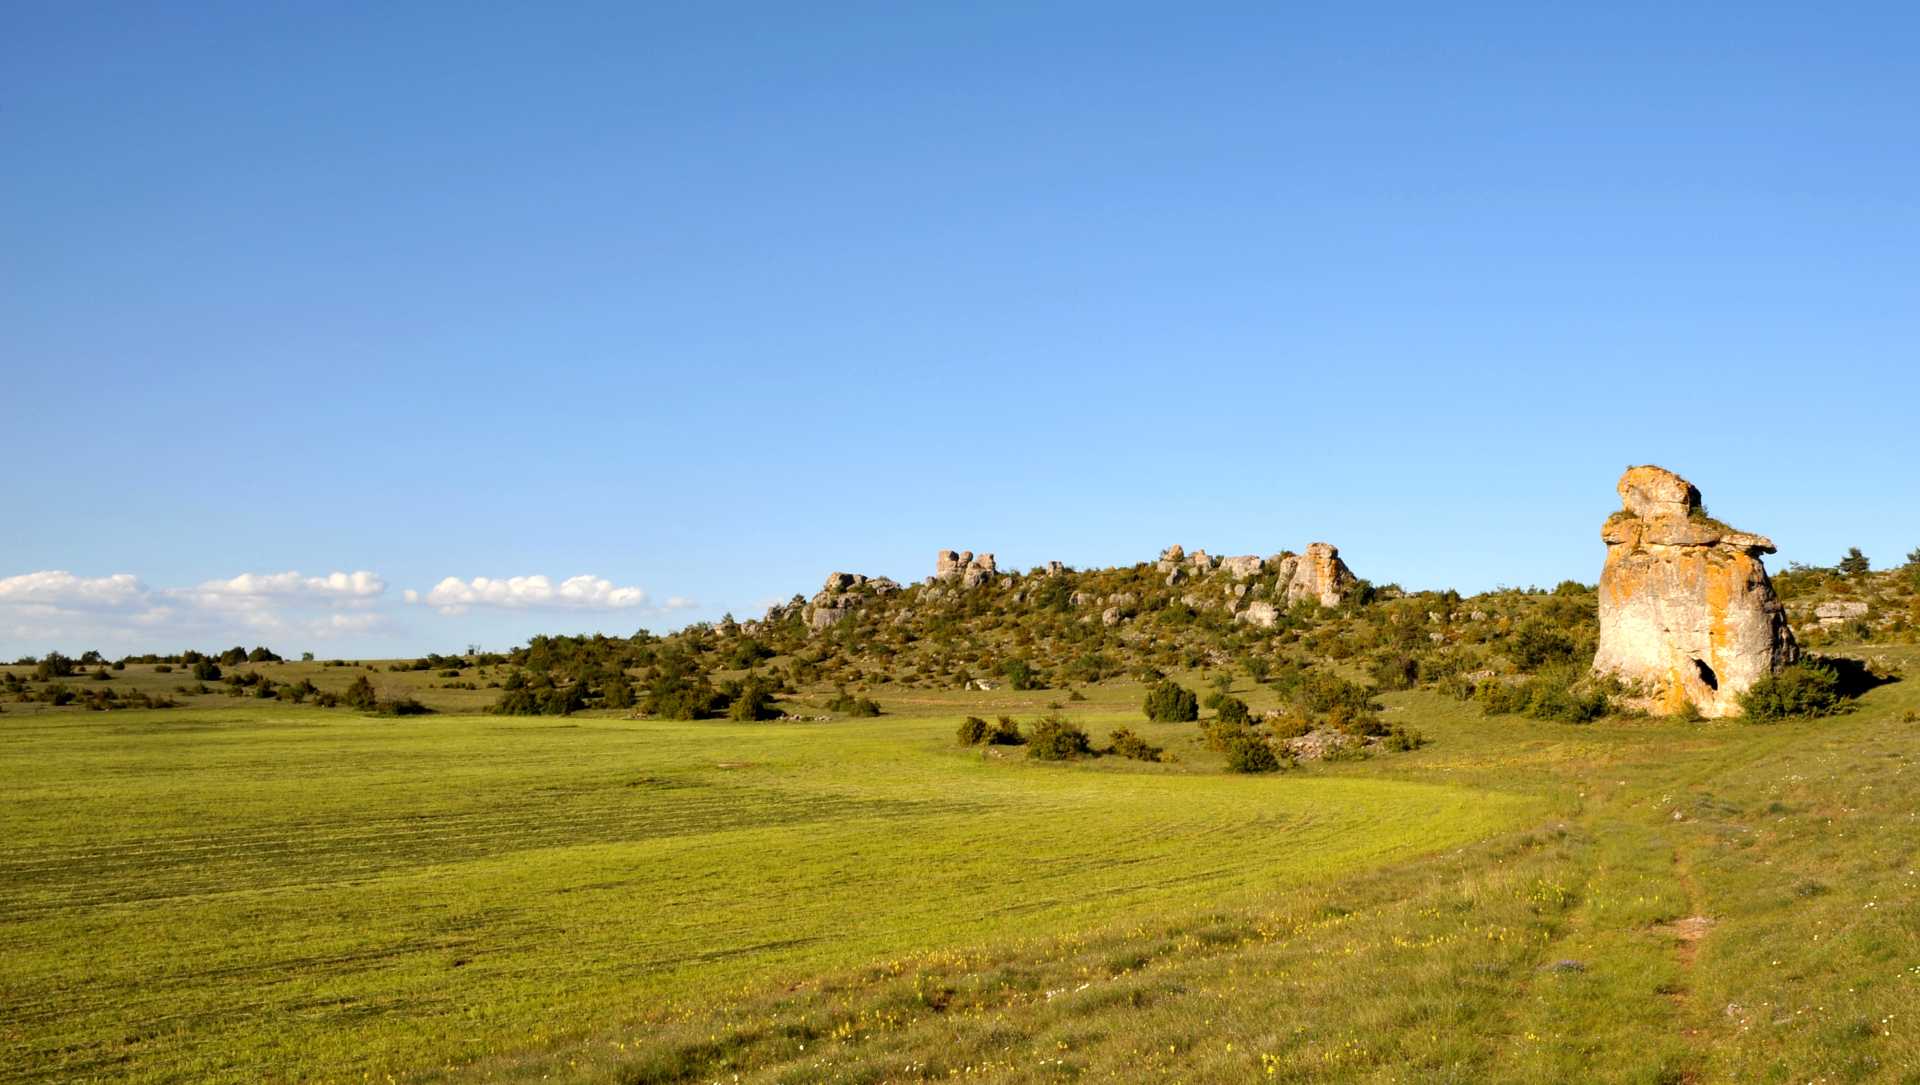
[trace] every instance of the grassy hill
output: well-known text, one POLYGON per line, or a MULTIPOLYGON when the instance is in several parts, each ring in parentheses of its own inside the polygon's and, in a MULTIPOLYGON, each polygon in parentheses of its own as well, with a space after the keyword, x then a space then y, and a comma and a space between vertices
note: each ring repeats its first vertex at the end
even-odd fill
POLYGON ((1920 755, 1910 682, 1874 688, 1850 715, 1769 726, 1617 720, 1583 726, 1483 715, 1470 704, 1421 690, 1381 694, 1383 717, 1416 719, 1434 742, 1413 752, 1253 778, 1223 774, 1195 724, 1153 724, 1139 717, 1139 684, 1090 686, 1071 714, 1095 732, 1124 724, 1166 747, 1176 760, 1032 763, 1016 748, 960 747, 952 736, 961 715, 1040 712, 1056 691, 920 691, 879 719, 794 723, 440 715, 390 718, 247 698, 219 708, 8 715, 0 901, 7 946, 3 1080, 623 1080, 1045 1080, 1178 1073, 1195 1080, 1681 1080, 1885 1078, 1920 1057, 1901 1021, 1920 1013, 1910 827, 1920 807, 1906 774, 1920 755))
POLYGON ((1913 574, 1792 569, 1778 579, 1804 643, 1890 677, 1823 719, 1703 724, 1636 716, 1580 675, 1593 635, 1594 594, 1581 584, 1462 597, 1361 585, 1338 607, 1279 607, 1271 629, 1235 620, 1232 603, 1276 595, 1277 585, 1140 567, 1082 572, 1041 570, 975 587, 856 588, 844 615, 816 629, 805 601, 753 624, 725 621, 662 637, 541 637, 513 653, 367 662, 194 657, 23 661, 0 672, 0 1081, 901 1081, 918 1080, 1669 1081, 1906 1080, 1920 1053, 1920 930, 1914 923, 1920 688, 1897 676, 1915 661, 1913 574), (1021 746, 962 745, 955 733, 965 717, 1066 720, 1101 746, 1125 728, 1165 755, 1037 761, 1021 746), (1348 756, 1235 775, 1219 719, 1237 702, 1262 743, 1309 731, 1353 740, 1348 756), (1155 722, 1141 712, 1148 686, 1165 679, 1209 697, 1200 721, 1155 722), (1400 753, 1360 740, 1392 729, 1428 740, 1400 753), (1599 707, 1566 716, 1575 693, 1599 707))

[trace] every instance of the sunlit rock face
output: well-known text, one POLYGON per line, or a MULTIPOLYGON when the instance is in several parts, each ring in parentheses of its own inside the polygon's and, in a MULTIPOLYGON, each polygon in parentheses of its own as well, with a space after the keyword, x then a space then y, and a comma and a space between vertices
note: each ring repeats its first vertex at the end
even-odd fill
POLYGON ((1317 542, 1309 545, 1294 565, 1289 578, 1284 579, 1286 600, 1289 605, 1303 599, 1312 599, 1327 607, 1337 607, 1357 578, 1339 557, 1338 550, 1329 543, 1317 542))
POLYGON ((1602 527, 1608 550, 1599 585, 1600 639, 1593 670, 1617 675, 1641 686, 1648 710, 1661 714, 1682 713, 1690 703, 1705 718, 1739 715, 1738 696, 1760 678, 1797 660, 1798 648, 1760 557, 1776 549, 1767 538, 1736 531, 1704 515, 1698 490, 1677 474, 1655 466, 1630 467, 1617 484, 1623 505, 1602 527))

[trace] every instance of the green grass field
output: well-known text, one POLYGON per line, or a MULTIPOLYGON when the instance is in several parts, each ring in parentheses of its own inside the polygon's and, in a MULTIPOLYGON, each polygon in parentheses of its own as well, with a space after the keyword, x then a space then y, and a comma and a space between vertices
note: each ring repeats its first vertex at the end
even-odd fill
POLYGON ((1223 775, 1186 726, 1143 726, 1134 686, 1095 687, 1068 712, 1097 734, 1128 724, 1176 752, 1177 763, 1031 764, 1014 751, 960 749, 951 737, 961 712, 1033 714, 1051 694, 919 694, 878 720, 769 724, 453 716, 395 719, 224 698, 169 711, 0 714, 0 1081, 727 1080, 792 1082, 970 1077, 997 1080, 1920 1081, 1920 913, 1914 910, 1918 683, 1877 688, 1852 716, 1769 727, 1618 721, 1583 727, 1492 718, 1428 693, 1390 695, 1388 718, 1423 728, 1435 744, 1416 752, 1256 779, 1223 775))

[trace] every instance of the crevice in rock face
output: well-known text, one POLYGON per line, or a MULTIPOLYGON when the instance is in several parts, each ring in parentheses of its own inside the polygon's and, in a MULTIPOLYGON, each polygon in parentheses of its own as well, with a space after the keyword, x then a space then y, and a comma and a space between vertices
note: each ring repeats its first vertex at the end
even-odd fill
POLYGON ((1719 687, 1718 679, 1713 669, 1702 660, 1694 659, 1693 661, 1701 681, 1711 690, 1717 691, 1719 687))

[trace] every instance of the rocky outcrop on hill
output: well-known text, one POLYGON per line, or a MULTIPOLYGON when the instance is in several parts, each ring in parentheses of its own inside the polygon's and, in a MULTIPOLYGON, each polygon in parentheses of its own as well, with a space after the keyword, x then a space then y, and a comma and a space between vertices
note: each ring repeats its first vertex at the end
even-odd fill
POLYGON ((1602 537, 1608 548, 1599 586, 1599 646, 1593 666, 1597 673, 1618 675, 1647 691, 1649 710, 1665 714, 1684 712, 1689 704, 1710 719, 1740 714, 1738 696, 1760 678, 1798 659, 1798 647, 1760 557, 1776 549, 1766 537, 1739 532, 1706 516, 1697 489, 1679 475, 1653 465, 1629 468, 1616 485, 1624 506, 1603 525, 1602 537))
POLYGON ((1290 605, 1304 599, 1311 599, 1326 607, 1336 607, 1358 579, 1339 557, 1337 548, 1328 543, 1317 542, 1308 546, 1307 551, 1296 559, 1282 558, 1283 568, 1290 559, 1293 567, 1284 582, 1286 602, 1290 605))
MULTIPOLYGON (((872 578, 859 574, 836 572, 828 574, 821 589, 799 609, 802 619, 812 631, 819 631, 828 628, 849 617, 871 598, 901 591, 900 584, 887 577, 872 578)), ((796 595, 794 603, 771 608, 766 615, 769 622, 780 620, 791 614, 799 599, 796 595)))
POLYGON ((994 554, 984 553, 977 556, 970 551, 940 550, 937 555, 936 572, 929 582, 958 582, 962 588, 975 588, 989 582, 997 571, 994 554))

